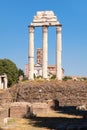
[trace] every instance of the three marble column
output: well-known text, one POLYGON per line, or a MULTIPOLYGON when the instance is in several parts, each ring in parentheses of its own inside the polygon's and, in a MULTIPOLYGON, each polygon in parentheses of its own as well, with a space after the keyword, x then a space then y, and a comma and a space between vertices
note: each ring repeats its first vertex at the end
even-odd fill
MULTIPOLYGON (((62 56, 61 58, 62 52, 62 27, 63 26, 60 25, 56 26, 56 79, 61 80, 62 80, 62 69, 61 62, 62 56)), ((48 78, 48 74, 47 70, 48 64, 48 26, 42 26, 42 41, 43 53, 43 57, 42 72, 42 77, 46 79, 48 78)), ((34 26, 29 26, 29 51, 28 60, 29 64, 28 62, 29 68, 29 79, 33 80, 34 78, 34 26)))

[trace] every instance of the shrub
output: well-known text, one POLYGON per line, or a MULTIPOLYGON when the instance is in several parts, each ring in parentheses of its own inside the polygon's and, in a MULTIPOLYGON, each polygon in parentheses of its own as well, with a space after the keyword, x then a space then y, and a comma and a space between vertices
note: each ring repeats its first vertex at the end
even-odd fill
POLYGON ((0 75, 5 74, 7 75, 8 81, 8 85, 9 87, 14 84, 18 82, 18 69, 15 64, 15 62, 14 64, 11 60, 7 59, 0 59, 0 75))
POLYGON ((65 81, 70 80, 73 78, 69 76, 64 76, 63 80, 65 81))

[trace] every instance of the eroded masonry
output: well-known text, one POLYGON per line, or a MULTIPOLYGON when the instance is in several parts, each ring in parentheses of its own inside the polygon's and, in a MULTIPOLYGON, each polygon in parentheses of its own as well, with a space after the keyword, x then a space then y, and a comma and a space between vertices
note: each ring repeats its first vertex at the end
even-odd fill
POLYGON ((39 11, 41 12, 37 12, 36 16, 34 16, 34 18, 31 24, 28 26, 29 30, 29 52, 28 56, 29 72, 29 76, 28 78, 32 80, 34 79, 34 35, 35 27, 42 27, 42 42, 43 56, 42 71, 42 77, 46 79, 47 78, 48 78, 47 68, 48 64, 48 27, 51 26, 55 26, 56 28, 56 79, 61 80, 62 78, 62 64, 61 66, 62 62, 61 64, 62 58, 61 56, 62 52, 62 26, 57 19, 57 18, 54 13, 53 11, 39 11))
POLYGON ((7 79, 7 75, 5 74, 1 75, 0 76, 0 89, 6 89, 7 87, 8 80, 7 79))

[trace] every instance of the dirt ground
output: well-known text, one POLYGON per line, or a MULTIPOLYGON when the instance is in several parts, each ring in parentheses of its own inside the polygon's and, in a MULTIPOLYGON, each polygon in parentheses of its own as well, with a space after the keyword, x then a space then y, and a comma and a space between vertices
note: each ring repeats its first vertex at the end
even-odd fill
POLYGON ((83 118, 86 113, 87 116, 87 112, 85 111, 79 111, 74 108, 66 107, 65 108, 63 107, 61 108, 57 111, 52 111, 54 110, 47 112, 49 113, 40 113, 35 117, 30 119, 18 118, 19 119, 14 118, 10 118, 8 119, 8 123, 6 124, 0 124, 1 128, 0 130, 56 130, 56 128, 62 125, 62 126, 66 126, 66 125, 68 126, 72 124, 73 126, 73 124, 76 125, 74 124, 82 125, 87 124, 87 119, 85 118, 83 118))

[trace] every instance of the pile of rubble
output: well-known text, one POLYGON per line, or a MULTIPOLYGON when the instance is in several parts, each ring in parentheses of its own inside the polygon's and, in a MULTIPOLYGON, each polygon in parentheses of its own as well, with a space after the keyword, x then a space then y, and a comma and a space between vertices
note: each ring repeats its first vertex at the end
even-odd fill
POLYGON ((32 81, 24 83, 20 83, 6 90, 2 93, 0 95, 0 103, 7 102, 7 101, 10 102, 23 102, 21 101, 30 102, 44 102, 51 99, 51 100, 56 99, 59 101, 59 105, 62 106, 75 106, 86 105, 87 103, 87 82, 83 81, 64 81, 60 82, 55 80, 53 81, 32 81))

